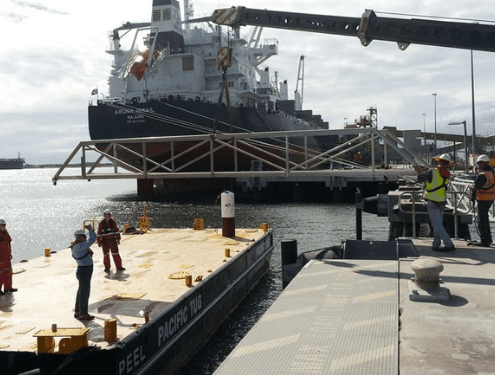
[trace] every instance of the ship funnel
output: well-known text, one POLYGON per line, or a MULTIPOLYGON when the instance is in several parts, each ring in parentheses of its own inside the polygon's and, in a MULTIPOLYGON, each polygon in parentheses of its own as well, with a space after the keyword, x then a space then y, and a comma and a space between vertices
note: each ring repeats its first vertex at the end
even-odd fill
POLYGON ((153 4, 151 22, 151 39, 156 38, 155 46, 155 50, 160 50, 165 48, 176 49, 184 47, 184 39, 182 33, 182 22, 179 2, 176 0, 153 0, 153 4))

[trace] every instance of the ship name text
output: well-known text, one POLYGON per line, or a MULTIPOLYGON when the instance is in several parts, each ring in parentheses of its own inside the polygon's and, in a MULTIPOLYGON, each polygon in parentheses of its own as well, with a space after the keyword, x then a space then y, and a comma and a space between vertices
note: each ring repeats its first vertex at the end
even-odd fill
POLYGON ((158 347, 162 346, 178 332, 184 326, 196 315, 202 310, 202 298, 201 294, 198 294, 189 301, 189 305, 186 304, 182 306, 171 316, 162 324, 158 328, 158 347))

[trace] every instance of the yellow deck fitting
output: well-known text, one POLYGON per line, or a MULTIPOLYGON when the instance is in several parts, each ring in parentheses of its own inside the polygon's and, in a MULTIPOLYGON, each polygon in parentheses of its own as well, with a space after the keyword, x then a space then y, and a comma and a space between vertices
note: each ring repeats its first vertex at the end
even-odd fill
POLYGON ((182 272, 176 272, 171 274, 168 278, 171 279, 183 279, 187 277, 192 275, 190 273, 181 271, 182 272))
POLYGON ((104 333, 104 337, 105 341, 110 342, 117 341, 117 319, 107 319, 109 320, 105 320, 104 333))
POLYGON ((204 219, 200 218, 195 218, 193 226, 194 231, 195 230, 204 230, 204 219))
POLYGON ((54 331, 51 329, 37 331, 33 336, 37 338, 38 353, 53 353, 56 346, 54 337, 61 337, 66 339, 60 340, 59 347, 60 353, 65 354, 69 354, 83 347, 88 346, 87 333, 90 330, 87 328, 59 328, 54 331))
POLYGON ((150 230, 150 222, 149 217, 146 216, 146 203, 143 203, 143 216, 140 217, 139 222, 139 230, 142 232, 146 232, 150 230))
POLYGON ((192 285, 192 275, 187 275, 185 278, 185 285, 189 287, 193 286, 192 285))

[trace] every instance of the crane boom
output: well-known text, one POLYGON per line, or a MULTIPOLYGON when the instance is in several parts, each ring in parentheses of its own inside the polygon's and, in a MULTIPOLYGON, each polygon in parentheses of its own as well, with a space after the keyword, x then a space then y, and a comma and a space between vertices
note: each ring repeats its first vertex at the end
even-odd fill
POLYGON ((401 50, 405 50, 409 44, 419 44, 455 48, 495 52, 495 25, 461 22, 442 21, 427 19, 412 19, 385 17, 378 17, 373 10, 366 10, 362 17, 345 17, 264 10, 241 7, 234 7, 226 9, 218 9, 213 12, 212 21, 218 24, 234 27, 244 26, 248 25, 277 28, 358 37, 363 46, 368 46, 372 40, 380 40, 397 42, 401 50))

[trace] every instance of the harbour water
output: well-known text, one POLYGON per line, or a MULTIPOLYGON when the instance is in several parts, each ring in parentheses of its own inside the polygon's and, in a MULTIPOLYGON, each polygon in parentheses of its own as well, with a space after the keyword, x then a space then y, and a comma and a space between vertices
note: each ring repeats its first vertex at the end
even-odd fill
MULTIPOLYGON (((121 227, 125 222, 136 227, 143 212, 142 203, 135 195, 135 180, 59 181, 55 187, 50 178, 56 173, 55 169, 0 170, 0 218, 5 219, 12 238, 13 258, 14 265, 22 260, 42 256, 46 247, 55 251, 63 249, 73 240, 73 231, 82 227, 83 219, 101 218, 104 209, 110 209, 121 227)), ((265 222, 274 230, 274 241, 275 249, 269 272, 222 326, 204 349, 196 355, 179 375, 211 374, 266 310, 281 292, 281 274, 280 245, 281 241, 297 239, 300 252, 339 244, 343 239, 355 239, 355 210, 353 204, 309 204, 291 203, 269 204, 244 204, 236 203, 236 227, 256 227, 265 222)), ((147 201, 147 214, 153 227, 166 227, 173 228, 192 227, 195 217, 203 218, 206 227, 221 228, 220 203, 213 198, 205 197, 192 202, 162 201, 147 201)), ((365 213, 363 219, 363 239, 386 240, 388 233, 388 219, 365 213)), ((95 262, 101 262, 102 258, 96 252, 95 262)), ((122 254, 124 261, 127 254, 122 254)))

